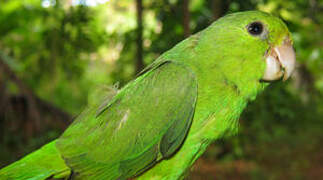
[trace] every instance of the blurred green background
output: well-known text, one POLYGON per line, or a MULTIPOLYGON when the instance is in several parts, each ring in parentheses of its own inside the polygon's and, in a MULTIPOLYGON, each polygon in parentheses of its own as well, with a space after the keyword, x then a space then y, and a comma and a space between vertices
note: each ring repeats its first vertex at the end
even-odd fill
POLYGON ((162 53, 190 35, 208 26, 211 22, 228 13, 257 9, 275 14, 284 20, 292 33, 297 54, 297 69, 292 78, 286 83, 277 82, 273 84, 253 102, 248 107, 241 117, 241 128, 238 136, 221 140, 214 143, 194 166, 188 179, 323 179, 323 52, 323 0, 295 0, 291 1, 269 0, 98 0, 0 0, 0 167, 7 165, 60 135, 76 115, 81 112, 91 98, 89 94, 99 88, 117 86, 121 87, 135 77, 136 73, 155 59, 162 53))

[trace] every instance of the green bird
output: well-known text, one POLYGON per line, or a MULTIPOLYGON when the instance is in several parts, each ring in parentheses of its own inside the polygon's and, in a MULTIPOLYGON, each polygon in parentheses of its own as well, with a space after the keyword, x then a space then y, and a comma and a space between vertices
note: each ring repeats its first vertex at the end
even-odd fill
POLYGON ((25 179, 36 180, 52 178, 103 180, 127 179, 131 178, 153 180, 162 180, 183 179, 192 165, 203 153, 212 142, 225 136, 230 136, 237 133, 239 124, 238 120, 241 113, 249 101, 254 100, 259 93, 272 81, 289 78, 295 66, 295 55, 292 45, 291 35, 283 21, 278 18, 266 13, 257 11, 246 11, 227 15, 221 18, 202 31, 184 40, 163 54, 139 74, 136 79, 130 82, 107 99, 100 99, 101 103, 93 103, 82 113, 75 120, 66 130, 62 136, 16 162, 0 170, 0 179, 25 179))

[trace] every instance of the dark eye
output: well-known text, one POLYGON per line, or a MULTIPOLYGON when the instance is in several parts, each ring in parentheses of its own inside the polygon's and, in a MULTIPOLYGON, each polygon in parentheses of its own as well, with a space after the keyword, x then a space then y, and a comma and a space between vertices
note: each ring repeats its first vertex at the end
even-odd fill
POLYGON ((259 22, 254 22, 252 23, 247 26, 247 28, 248 32, 252 35, 258 35, 262 34, 264 27, 263 29, 263 24, 259 22))

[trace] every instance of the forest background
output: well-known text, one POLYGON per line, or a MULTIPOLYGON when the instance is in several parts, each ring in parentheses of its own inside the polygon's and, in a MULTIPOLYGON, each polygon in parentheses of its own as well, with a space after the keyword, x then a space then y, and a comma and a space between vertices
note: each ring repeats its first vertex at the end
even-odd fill
POLYGON ((291 1, 271 0, 100 0, 0 0, 0 168, 20 158, 59 136, 70 123, 92 99, 91 93, 100 88, 108 89, 114 86, 122 87, 126 83, 134 78, 137 72, 150 63, 162 53, 190 35, 200 31, 225 14, 248 10, 259 10, 271 13, 283 19, 292 33, 297 56, 297 69, 288 83, 277 82, 273 84, 253 102, 246 109, 240 119, 241 126, 239 135, 215 142, 194 166, 188 179, 319 179, 323 177, 323 132, 323 52, 323 0, 295 0, 291 1))

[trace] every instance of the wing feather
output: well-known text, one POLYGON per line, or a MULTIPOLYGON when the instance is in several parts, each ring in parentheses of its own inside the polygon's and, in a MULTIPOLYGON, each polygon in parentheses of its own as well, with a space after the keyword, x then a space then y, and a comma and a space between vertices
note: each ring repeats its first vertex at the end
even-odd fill
POLYGON ((117 178, 124 179, 135 176, 149 168, 162 159, 171 157, 180 147, 184 140, 189 130, 193 117, 197 95, 197 81, 192 71, 184 65, 169 61, 160 63, 148 70, 142 75, 119 91, 103 109, 98 113, 98 107, 89 107, 64 133, 57 143, 57 147, 61 152, 68 165, 72 168, 76 175, 82 178, 93 179, 100 177, 107 179, 113 179, 117 178))

